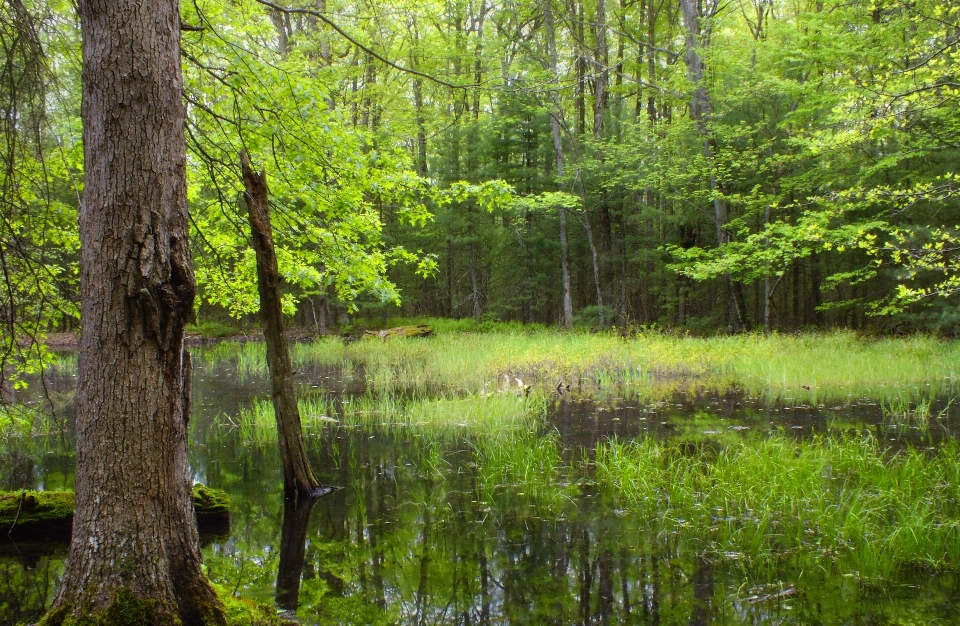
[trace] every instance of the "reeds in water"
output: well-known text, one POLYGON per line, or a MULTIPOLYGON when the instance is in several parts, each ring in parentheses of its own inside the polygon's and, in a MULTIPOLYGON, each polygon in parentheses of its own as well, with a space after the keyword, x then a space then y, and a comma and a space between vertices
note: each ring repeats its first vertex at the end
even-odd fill
POLYGON ((889 577, 902 566, 956 567, 960 560, 960 468, 956 461, 960 446, 951 441, 932 455, 912 450, 888 451, 870 435, 862 437, 818 437, 803 443, 780 437, 749 440, 720 449, 705 447, 692 450, 648 440, 597 446, 595 463, 598 482, 610 497, 633 508, 657 531, 675 536, 678 544, 689 550, 738 555, 754 561, 790 556, 837 563, 866 577, 889 577))

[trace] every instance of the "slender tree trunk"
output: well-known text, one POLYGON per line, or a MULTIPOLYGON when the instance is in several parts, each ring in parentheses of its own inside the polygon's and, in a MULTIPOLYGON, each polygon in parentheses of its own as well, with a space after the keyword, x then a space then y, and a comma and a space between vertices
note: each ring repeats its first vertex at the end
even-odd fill
MULTIPOLYGON (((561 261, 563 326, 568 329, 573 327, 573 313, 569 267, 569 256, 566 212, 563 207, 558 207, 559 215, 559 230, 561 261)), ((562 111, 558 95, 555 91, 551 91, 553 102, 553 110, 551 114, 551 127, 558 179, 564 176, 564 156, 561 133, 560 118, 562 111)), ((556 82, 558 64, 555 34, 555 26, 551 0, 544 0, 544 13, 552 80, 556 82)))
POLYGON ((276 28, 278 37, 277 42, 278 53, 282 59, 288 55, 290 30, 289 14, 283 13, 279 11, 271 9, 269 13, 271 20, 276 28))
POLYGON ((573 0, 572 13, 574 17, 572 28, 574 35, 574 47, 576 55, 575 64, 577 79, 575 85, 576 127, 576 133, 578 140, 585 134, 585 123, 586 115, 585 92, 587 77, 587 65, 585 41, 584 16, 583 0, 573 0))
MULTIPOLYGON (((654 86, 656 79, 656 73, 655 28, 658 11, 655 10, 654 5, 655 0, 648 0, 647 5, 647 28, 648 46, 646 51, 647 57, 647 75, 649 84, 654 86)), ((648 87, 647 110, 648 117, 651 124, 655 123, 657 118, 656 109, 656 99, 654 90, 648 87)))
POLYGON ((606 17, 605 0, 597 0, 597 10, 595 28, 596 49, 594 56, 594 76, 595 95, 593 115, 593 125, 594 137, 599 140, 603 137, 604 123, 604 117, 608 106, 609 58, 606 30, 606 17))
POLYGON ((468 246, 468 270, 470 275, 471 285, 471 298, 473 306, 473 316, 475 320, 479 321, 481 316, 480 293, 479 289, 475 255, 475 243, 474 241, 475 231, 473 223, 473 214, 472 210, 468 208, 467 213, 468 224, 467 228, 468 246))
MULTIPOLYGON (((428 172, 427 149, 427 143, 424 112, 423 89, 423 80, 419 77, 415 77, 412 82, 415 111, 415 118, 417 129, 417 135, 415 153, 415 159, 417 163, 417 173, 425 178, 428 172)), ((411 29, 414 40, 414 47, 409 56, 411 68, 418 69, 418 56, 413 52, 419 45, 419 33, 416 18, 412 22, 411 29)))
POLYGON ((423 112, 424 106, 422 92, 422 80, 418 78, 413 80, 413 90, 417 130, 416 151, 417 173, 425 178, 428 173, 427 148, 427 142, 425 124, 425 118, 423 112))
MULTIPOLYGON (((694 86, 694 90, 691 99, 690 111, 699 135, 708 170, 709 187, 713 196, 714 215, 717 244, 721 246, 729 242, 729 234, 727 230, 728 210, 725 200, 720 197, 715 164, 715 142, 710 126, 712 114, 712 105, 703 77, 704 68, 699 53, 701 30, 701 15, 699 6, 696 0, 681 0, 681 9, 685 28, 686 62, 690 79, 694 86)), ((731 275, 724 275, 725 297, 728 315, 728 327, 734 331, 741 331, 745 326, 743 312, 737 301, 736 290, 731 275)))
POLYGON ((596 298, 598 309, 598 321, 601 328, 605 326, 605 319, 600 277, 599 256, 594 241, 590 219, 585 200, 585 195, 581 185, 581 198, 584 203, 582 214, 582 224, 586 232, 589 246, 591 253, 592 266, 596 292, 596 298))
POLYGON ((193 310, 195 283, 191 263, 186 199, 184 117, 180 63, 179 10, 176 0, 137 3, 112 0, 81 0, 79 6, 83 44, 83 125, 85 186, 80 210, 82 326, 77 401, 76 496, 72 539, 66 569, 44 624, 58 625, 71 615, 110 621, 121 610, 141 624, 225 624, 223 607, 201 570, 187 453, 189 354, 184 348, 183 329, 193 310))
POLYGON ((324 490, 312 471, 303 441, 301 422, 294 385, 292 364, 282 319, 282 308, 280 296, 280 278, 272 235, 265 173, 254 173, 246 153, 241 153, 241 161, 248 215, 257 262, 257 271, 261 318, 264 328, 268 364, 271 376, 272 398, 277 423, 278 437, 284 476, 284 490, 288 495, 297 494, 310 497, 321 494, 324 490))
MULTIPOLYGON (((770 266, 767 262, 767 270, 764 277, 764 298, 763 315, 764 333, 770 333, 772 325, 771 319, 772 297, 773 293, 770 272, 770 266)), ((764 226, 770 224, 770 203, 767 203, 764 212, 764 226)), ((769 237, 764 237, 764 246, 765 250, 769 248, 769 237)))

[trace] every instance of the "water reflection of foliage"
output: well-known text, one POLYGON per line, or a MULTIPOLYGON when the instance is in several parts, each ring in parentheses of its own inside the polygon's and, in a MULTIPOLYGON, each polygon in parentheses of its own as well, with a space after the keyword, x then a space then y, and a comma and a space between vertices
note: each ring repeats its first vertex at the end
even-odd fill
POLYGON ((54 581, 60 576, 63 570, 62 553, 53 557, 45 556, 24 558, 14 549, 15 557, 7 556, 0 556, 0 624, 20 624, 33 623, 44 613, 51 599, 54 581))
MULTIPOLYGON (((949 590, 933 584, 925 599, 888 589, 885 603, 849 602, 842 598, 868 598, 871 589, 856 578, 819 574, 794 552, 771 552, 767 560, 749 560, 744 552, 729 552, 689 542, 697 531, 693 517, 685 535, 665 527, 658 507, 651 509, 610 498, 608 470, 587 470, 585 457, 571 465, 564 461, 560 438, 555 434, 438 442, 392 430, 372 429, 342 432, 319 452, 317 467, 339 467, 322 477, 346 488, 319 502, 312 513, 297 612, 307 623, 350 624, 621 623, 678 623, 698 619, 710 624, 792 618, 785 623, 869 621, 870 616, 908 615, 913 611, 943 614, 936 605, 949 590), (800 590, 777 599, 756 601, 790 587, 800 590)), ((271 595, 278 568, 276 522, 282 504, 277 496, 275 504, 245 512, 229 543, 208 549, 211 574, 229 588, 241 581, 241 592, 264 601, 271 595), (250 578, 252 567, 266 572, 250 578)), ((220 475, 235 482, 235 488, 258 490, 280 481, 279 470, 261 466, 260 476, 220 475)), ((682 445, 660 444, 683 455, 682 445)), ((665 472, 660 481, 677 480, 665 472)))
MULTIPOLYGON (((347 392, 349 373, 322 370, 336 382, 322 383, 316 369, 307 372, 326 388, 306 393, 302 407, 311 455, 325 482, 347 487, 316 505, 309 528, 298 610, 308 623, 340 624, 556 622, 677 623, 700 619, 715 623, 774 620, 799 623, 882 622, 912 613, 934 617, 952 612, 935 603, 948 600, 957 583, 948 574, 927 580, 924 597, 885 584, 883 602, 870 601, 876 587, 865 582, 866 568, 850 578, 856 566, 829 553, 822 542, 818 570, 797 550, 791 551, 781 535, 770 548, 762 534, 735 533, 727 550, 712 529, 718 525, 704 502, 693 502, 686 513, 678 494, 689 484, 704 494, 711 479, 699 477, 721 452, 743 445, 744 433, 730 429, 729 414, 713 411, 679 415, 648 392, 646 405, 659 441, 649 441, 689 464, 679 477, 662 467, 652 467, 646 488, 675 489, 675 508, 668 509, 626 497, 627 471, 608 472, 591 463, 622 444, 592 443, 606 435, 592 417, 589 449, 581 453, 575 436, 543 431, 546 395, 535 387, 528 397, 516 382, 489 377, 470 353, 449 360, 428 342, 391 347, 384 343, 363 348, 380 353, 354 370, 373 385, 347 392), (755 600, 793 586, 799 593, 761 602, 755 600), (736 547, 751 537, 766 553, 736 547), (415 378, 412 389, 395 390, 408 373, 415 378), (666 510, 683 520, 683 529, 664 518, 666 510), (436 386, 461 373, 466 376, 449 387, 436 386)), ((210 574, 228 589, 270 603, 280 565, 281 473, 275 451, 273 407, 265 401, 254 406, 257 433, 212 420, 213 413, 196 414, 192 426, 191 466, 196 479, 234 495, 233 534, 204 548, 210 574)), ((72 482, 72 457, 31 438, 36 447, 19 455, 18 446, 6 447, 4 480, 72 482)), ((210 377, 194 396, 198 406, 219 402, 217 374, 235 377, 234 362, 198 359, 198 371, 210 377)), ((762 478, 789 480, 761 464, 751 479, 735 463, 723 470, 757 494, 776 494, 778 485, 762 478)), ((611 392, 613 398, 631 388, 609 367, 585 379, 583 395, 611 392)), ((352 346, 299 347, 301 366, 345 357, 352 346)), ((945 522, 956 519, 951 498, 924 499, 917 519, 926 524, 938 511, 945 522)), ((505 364, 522 347, 528 356, 550 357, 537 337, 508 340, 505 364)), ((736 418, 747 434, 775 429, 763 411, 736 418)), ((936 384, 922 390, 889 387, 907 407, 933 395, 936 384)), ((791 389, 778 400, 785 406, 823 399, 815 390, 791 389)), ((615 348, 620 338, 569 338, 575 346, 615 348)), ((910 359, 939 354, 941 364, 952 358, 920 340, 910 359)), ((899 569, 888 574, 897 584, 913 582, 909 570, 899 569)), ((896 481, 917 486, 922 467, 911 465, 917 475, 897 475, 896 481)), ((682 389, 682 378, 662 378, 659 390, 682 389)), ((256 356, 241 369, 258 378, 256 356)), ((474 338, 460 338, 459 351, 468 353, 474 338)), ((850 431, 863 427, 858 417, 850 417, 850 431)), ((950 532, 950 523, 941 523, 933 534, 950 532)), ((480 357, 494 359, 492 342, 480 357)), ((782 518, 772 534, 784 534, 782 518)), ((255 385, 242 388, 249 398, 255 385)))

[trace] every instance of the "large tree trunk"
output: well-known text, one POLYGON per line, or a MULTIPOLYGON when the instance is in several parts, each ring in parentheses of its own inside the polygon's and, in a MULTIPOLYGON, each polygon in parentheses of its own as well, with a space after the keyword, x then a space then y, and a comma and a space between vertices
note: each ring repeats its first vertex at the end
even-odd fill
POLYGON ((309 497, 326 493, 314 474, 307 456, 303 440, 301 422, 294 385, 292 364, 282 319, 282 307, 279 288, 280 278, 273 241, 265 173, 255 173, 245 152, 241 153, 241 163, 252 239, 257 259, 258 292, 267 353, 267 359, 271 377, 272 397, 277 425, 279 446, 284 475, 284 490, 289 496, 295 493, 309 497))
POLYGON ((184 350, 183 327, 192 313, 195 285, 191 264, 186 204, 184 118, 179 38, 180 19, 177 0, 137 3, 112 0, 80 0, 83 45, 83 125, 85 185, 80 211, 82 328, 79 361, 75 513, 68 565, 44 624, 59 624, 70 615, 99 615, 111 624, 122 611, 139 624, 224 624, 223 607, 202 573, 187 456, 187 413, 184 406, 189 387, 189 354, 184 350))

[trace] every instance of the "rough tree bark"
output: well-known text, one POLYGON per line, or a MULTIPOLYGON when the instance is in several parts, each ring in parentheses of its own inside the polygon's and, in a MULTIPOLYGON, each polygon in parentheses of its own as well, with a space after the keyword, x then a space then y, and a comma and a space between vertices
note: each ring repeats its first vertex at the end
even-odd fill
POLYGON ((192 312, 195 290, 189 246, 186 202, 184 118, 179 37, 180 18, 177 0, 134 2, 117 0, 80 0, 83 45, 82 114, 86 182, 80 209, 82 326, 77 399, 76 496, 72 540, 66 569, 50 610, 41 624, 59 624, 72 616, 118 624, 225 624, 223 607, 201 570, 187 454, 189 355, 184 348, 183 329, 192 312))
POLYGON ((303 442, 301 421, 294 386, 293 369, 282 319, 282 307, 279 288, 281 279, 279 274, 270 221, 267 187, 265 173, 255 173, 245 152, 241 153, 241 164, 253 244, 257 259, 257 272, 261 319, 263 323, 268 365, 271 377, 272 398, 277 424, 279 445, 284 475, 284 491, 289 495, 317 496, 327 492, 314 475, 303 442))

